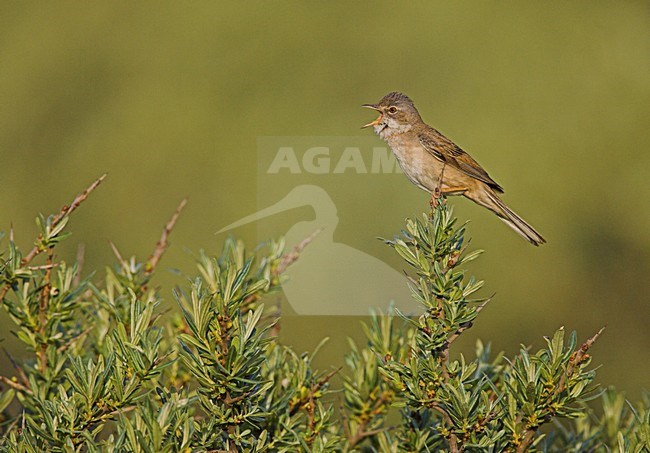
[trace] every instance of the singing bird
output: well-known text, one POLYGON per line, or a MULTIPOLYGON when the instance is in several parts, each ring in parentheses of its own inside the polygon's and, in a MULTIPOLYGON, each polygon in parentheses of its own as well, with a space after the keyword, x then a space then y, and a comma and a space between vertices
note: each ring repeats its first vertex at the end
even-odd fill
POLYGON ((462 195, 493 212, 517 233, 532 244, 537 246, 547 241, 530 225, 505 205, 498 195, 504 191, 471 156, 438 131, 424 122, 410 98, 404 94, 397 92, 391 92, 385 96, 376 104, 364 104, 363 106, 377 111, 381 114, 377 119, 363 126, 363 128, 372 126, 377 134, 388 144, 395 155, 401 168, 412 183, 431 194, 433 202, 441 194, 452 195, 462 195))

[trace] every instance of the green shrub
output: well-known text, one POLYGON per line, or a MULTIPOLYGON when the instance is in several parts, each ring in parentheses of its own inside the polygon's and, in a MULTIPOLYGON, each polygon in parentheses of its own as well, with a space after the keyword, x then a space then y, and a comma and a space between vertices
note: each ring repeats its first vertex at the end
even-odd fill
POLYGON ((488 300, 472 298, 483 283, 467 277, 461 267, 481 253, 466 251, 465 228, 457 224, 445 202, 420 219, 408 220, 404 232, 388 242, 412 270, 408 282, 422 313, 419 317, 373 315, 364 329, 368 340, 364 348, 351 342, 344 369, 318 371, 311 365, 314 354, 297 353, 277 340, 277 310, 265 307, 266 295, 280 289, 282 271, 298 257, 300 248, 285 254, 282 241, 270 242, 250 253, 240 241, 227 240, 219 257, 199 254, 197 275, 185 288, 174 291, 179 314, 161 311, 162 295, 149 284, 182 207, 172 216, 150 258, 143 263, 117 255, 117 266, 109 267, 102 282, 93 274, 82 280, 78 262, 71 265, 56 259, 54 251, 72 214, 101 181, 102 177, 57 215, 37 218, 40 231, 34 247, 24 255, 9 237, 0 259, 0 298, 31 358, 13 361, 14 376, 0 376, 1 450, 13 452, 105 451, 109 452, 274 451, 413 451, 548 451, 569 452, 602 451, 638 452, 650 450, 650 397, 633 406, 612 389, 599 391, 588 351, 600 332, 580 343, 575 333, 555 332, 544 349, 534 352, 525 347, 512 359, 490 353, 490 345, 477 341, 475 357, 455 356, 449 351, 455 340, 470 328, 488 300), (340 371, 342 387, 333 389, 332 377, 340 371), (602 407, 594 410, 585 402, 598 397, 602 407))

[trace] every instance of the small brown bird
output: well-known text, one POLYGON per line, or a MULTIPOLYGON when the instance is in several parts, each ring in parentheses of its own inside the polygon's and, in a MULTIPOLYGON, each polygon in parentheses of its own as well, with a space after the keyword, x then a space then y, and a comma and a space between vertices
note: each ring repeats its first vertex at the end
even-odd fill
POLYGON ((505 205, 497 194, 504 191, 471 156, 435 129, 425 123, 409 97, 399 92, 390 92, 378 104, 366 104, 362 106, 380 112, 380 117, 362 127, 373 126, 376 133, 387 142, 398 160, 400 166, 412 183, 431 194, 433 202, 443 194, 464 196, 492 211, 522 237, 536 246, 546 242, 544 238, 531 226, 505 205))

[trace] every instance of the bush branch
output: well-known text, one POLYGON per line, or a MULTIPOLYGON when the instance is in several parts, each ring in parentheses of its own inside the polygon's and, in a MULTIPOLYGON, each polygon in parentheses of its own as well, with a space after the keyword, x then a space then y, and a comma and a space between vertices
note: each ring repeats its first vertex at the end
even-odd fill
MULTIPOLYGON (((52 221, 51 226, 53 228, 58 225, 65 216, 69 215, 77 209, 81 203, 83 203, 88 197, 103 181, 107 175, 106 173, 100 177, 74 199, 70 205, 64 205, 52 221)), ((21 263, 24 265, 28 264, 33 258, 43 251, 36 245, 23 259, 21 263)))
MULTIPOLYGON (((561 377, 559 382, 556 388, 552 394, 547 397, 546 404, 548 404, 560 394, 566 390, 567 384, 567 380, 570 379, 577 367, 585 360, 589 357, 587 352, 606 328, 603 327, 594 335, 588 339, 571 355, 565 372, 561 377)), ((524 429, 524 435, 522 441, 517 447, 516 452, 521 453, 525 452, 535 439, 536 428, 529 427, 524 429)))
POLYGON ((319 228, 295 246, 294 246, 292 250, 282 256, 278 265, 275 270, 275 274, 278 275, 282 274, 289 266, 299 259, 301 253, 307 245, 309 245, 324 228, 319 228))
POLYGON ((152 254, 146 264, 145 271, 145 276, 150 276, 154 271, 158 263, 162 257, 168 246, 168 242, 169 236, 175 225, 182 211, 187 203, 187 198, 184 198, 178 206, 170 219, 165 226, 159 240, 156 244, 155 248, 152 254))
MULTIPOLYGON (((91 192, 93 192, 103 181, 108 174, 104 174, 90 185, 90 186, 76 197, 68 207, 68 205, 64 205, 56 216, 52 221, 52 227, 58 225, 65 216, 70 214, 79 207, 80 204, 87 199, 91 192)), ((25 266, 31 262, 37 255, 44 250, 36 246, 21 260, 21 265, 25 266)), ((2 302, 11 287, 11 283, 6 283, 0 290, 0 302, 2 302)), ((13 241, 13 228, 12 226, 10 237, 13 241)))

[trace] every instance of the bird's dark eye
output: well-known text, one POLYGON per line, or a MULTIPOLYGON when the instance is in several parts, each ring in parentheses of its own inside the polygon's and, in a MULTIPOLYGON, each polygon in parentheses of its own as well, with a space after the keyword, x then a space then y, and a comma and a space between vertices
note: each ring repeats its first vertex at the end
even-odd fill
POLYGON ((390 106, 392 107, 389 107, 388 112, 389 114, 393 114, 397 113, 398 109, 394 106, 390 106))

